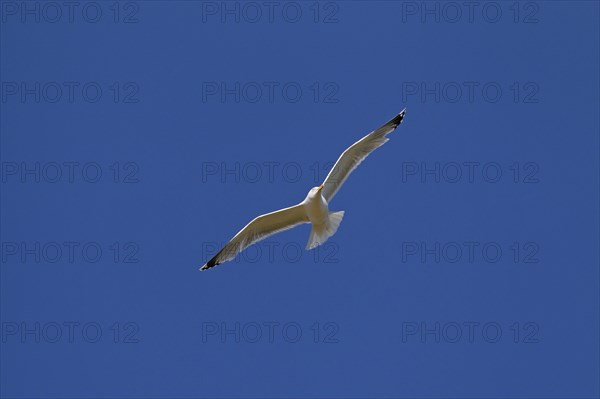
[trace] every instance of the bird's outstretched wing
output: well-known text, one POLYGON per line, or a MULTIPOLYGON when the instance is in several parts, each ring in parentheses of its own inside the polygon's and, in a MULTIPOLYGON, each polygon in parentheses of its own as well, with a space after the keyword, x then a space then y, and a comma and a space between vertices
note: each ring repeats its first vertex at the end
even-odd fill
POLYGON ((291 228, 297 225, 310 222, 302 204, 299 204, 294 206, 266 214, 257 217, 249 223, 230 240, 216 255, 200 268, 200 270, 206 270, 210 268, 232 259, 239 253, 251 245, 274 234, 291 228))
POLYGON ((389 140, 386 136, 400 125, 406 112, 406 108, 391 120, 379 128, 364 137, 345 150, 339 158, 325 179, 322 194, 325 199, 330 202, 352 171, 373 151, 385 143, 389 140))

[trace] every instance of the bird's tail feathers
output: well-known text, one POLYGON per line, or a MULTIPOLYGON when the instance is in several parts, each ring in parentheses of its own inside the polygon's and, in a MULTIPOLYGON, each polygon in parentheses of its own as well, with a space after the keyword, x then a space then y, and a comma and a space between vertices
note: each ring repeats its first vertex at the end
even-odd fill
POLYGON ((335 234, 338 229, 340 225, 344 215, 344 211, 338 211, 336 212, 329 212, 329 218, 327 223, 317 225, 313 223, 312 228, 306 248, 308 250, 312 249, 326 242, 331 236, 335 234))

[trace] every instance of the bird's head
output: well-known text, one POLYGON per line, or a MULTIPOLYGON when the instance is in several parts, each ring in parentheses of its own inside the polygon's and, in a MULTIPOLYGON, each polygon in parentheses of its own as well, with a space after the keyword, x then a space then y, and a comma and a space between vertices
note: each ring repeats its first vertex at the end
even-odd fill
POLYGON ((324 184, 321 185, 317 187, 313 187, 309 192, 309 196, 314 197, 318 195, 321 195, 321 192, 324 186, 324 184))

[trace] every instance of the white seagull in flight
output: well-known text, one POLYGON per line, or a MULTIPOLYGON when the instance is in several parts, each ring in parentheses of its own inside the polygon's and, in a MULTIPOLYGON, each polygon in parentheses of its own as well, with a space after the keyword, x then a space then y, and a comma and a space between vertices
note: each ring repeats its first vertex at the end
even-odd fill
POLYGON ((259 216, 250 222, 229 241, 216 255, 199 269, 206 270, 229 260, 234 259, 236 255, 251 245, 274 234, 291 228, 301 224, 312 223, 312 228, 306 249, 310 250, 326 242, 328 238, 335 234, 344 216, 344 211, 330 212, 328 206, 331 201, 349 175, 369 154, 389 140, 386 136, 393 131, 402 123, 406 110, 404 109, 390 121, 361 139, 345 150, 339 158, 321 186, 312 188, 304 200, 297 205, 259 216))

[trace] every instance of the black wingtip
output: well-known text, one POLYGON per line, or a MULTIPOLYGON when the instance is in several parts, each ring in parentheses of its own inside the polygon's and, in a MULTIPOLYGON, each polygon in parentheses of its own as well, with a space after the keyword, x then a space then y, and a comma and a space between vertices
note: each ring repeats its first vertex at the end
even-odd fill
POLYGON ((395 128, 401 124, 403 120, 406 113, 406 108, 405 108, 391 120, 385 125, 388 126, 389 126, 395 129, 395 128))
POLYGON ((202 271, 207 270, 219 264, 216 260, 217 256, 216 256, 211 259, 204 265, 199 269, 202 271))

